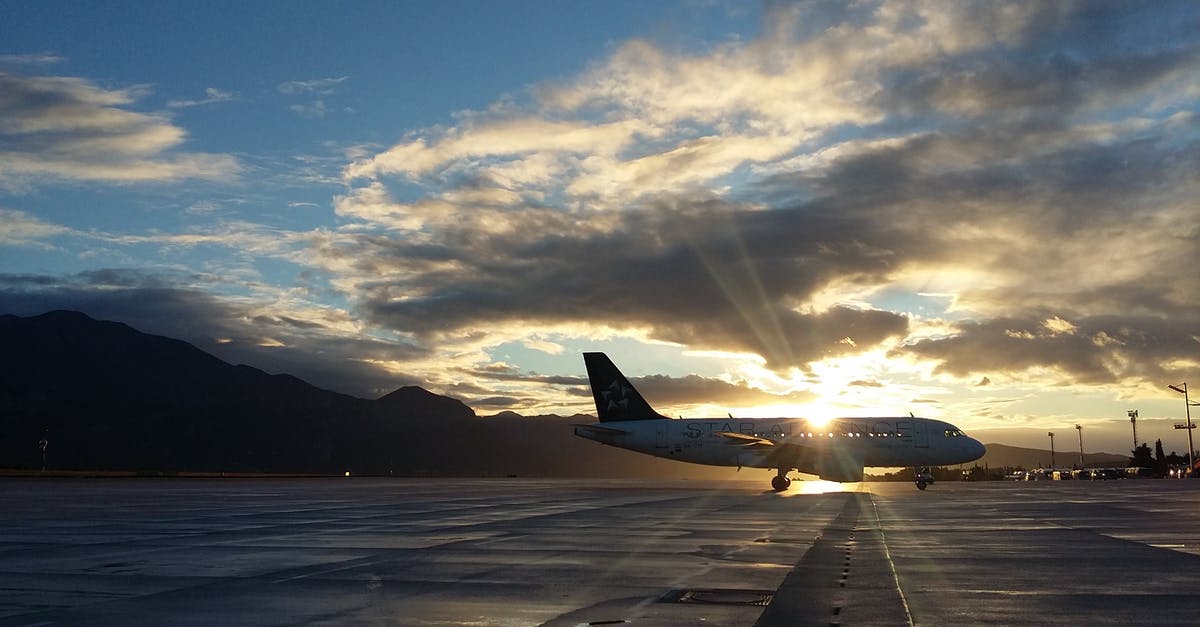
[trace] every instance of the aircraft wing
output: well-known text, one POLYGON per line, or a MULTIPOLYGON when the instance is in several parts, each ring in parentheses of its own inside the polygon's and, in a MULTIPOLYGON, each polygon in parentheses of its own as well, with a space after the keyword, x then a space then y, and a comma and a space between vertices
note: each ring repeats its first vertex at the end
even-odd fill
POLYGON ((777 444, 774 441, 756 436, 733 432, 718 432, 717 435, 736 441, 748 447, 773 447, 777 444))

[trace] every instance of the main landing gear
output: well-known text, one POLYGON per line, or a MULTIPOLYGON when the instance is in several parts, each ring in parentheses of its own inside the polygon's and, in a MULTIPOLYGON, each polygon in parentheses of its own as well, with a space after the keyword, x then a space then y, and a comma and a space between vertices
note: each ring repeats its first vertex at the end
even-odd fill
POLYGON ((771 481, 772 488, 777 492, 785 491, 790 487, 791 481, 787 476, 787 469, 781 469, 778 470, 778 474, 771 481))

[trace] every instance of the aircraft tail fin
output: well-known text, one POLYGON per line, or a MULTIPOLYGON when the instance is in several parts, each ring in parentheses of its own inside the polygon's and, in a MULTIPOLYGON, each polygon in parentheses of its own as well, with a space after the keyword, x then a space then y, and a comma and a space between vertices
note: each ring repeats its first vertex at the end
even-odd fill
POLYGON ((588 352, 583 354, 590 384, 600 422, 654 419, 666 419, 666 417, 656 412, 618 369, 604 352, 588 352))

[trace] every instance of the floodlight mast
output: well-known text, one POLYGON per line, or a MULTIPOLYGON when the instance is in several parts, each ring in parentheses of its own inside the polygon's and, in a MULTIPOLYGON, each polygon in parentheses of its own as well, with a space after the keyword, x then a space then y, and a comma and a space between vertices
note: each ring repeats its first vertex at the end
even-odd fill
POLYGON ((1136 430, 1136 421, 1138 417, 1138 410, 1134 409, 1126 411, 1128 416, 1129 416, 1132 428, 1133 435, 1134 453, 1136 456, 1136 452, 1139 446, 1136 430))
POLYGON ((1186 429, 1188 437, 1188 462, 1189 466, 1188 471, 1190 477, 1195 470, 1195 465, 1193 453, 1194 448, 1193 443, 1192 431, 1194 428, 1190 418, 1190 409, 1191 403, 1188 397, 1187 382, 1182 382, 1180 386, 1168 385, 1169 388, 1184 395, 1186 423, 1183 425, 1175 425, 1175 429, 1186 429))
POLYGON ((1082 470, 1084 467, 1084 456, 1082 440, 1082 426, 1076 423, 1075 428, 1077 431, 1079 439, 1079 468, 1082 470))

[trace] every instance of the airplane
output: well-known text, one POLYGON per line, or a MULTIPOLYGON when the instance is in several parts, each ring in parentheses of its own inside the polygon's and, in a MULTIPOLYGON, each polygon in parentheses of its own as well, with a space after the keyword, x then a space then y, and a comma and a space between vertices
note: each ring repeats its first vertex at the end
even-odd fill
POLYGON ((923 491, 932 480, 925 467, 963 463, 976 460, 985 454, 985 446, 950 423, 933 419, 913 417, 836 418, 824 424, 798 418, 669 418, 655 411, 604 352, 584 352, 584 358, 599 423, 575 425, 575 435, 605 444, 659 457, 707 465, 777 469, 770 485, 779 493, 792 485, 788 473, 793 470, 835 482, 862 482, 865 467, 914 467, 916 487, 923 491))

